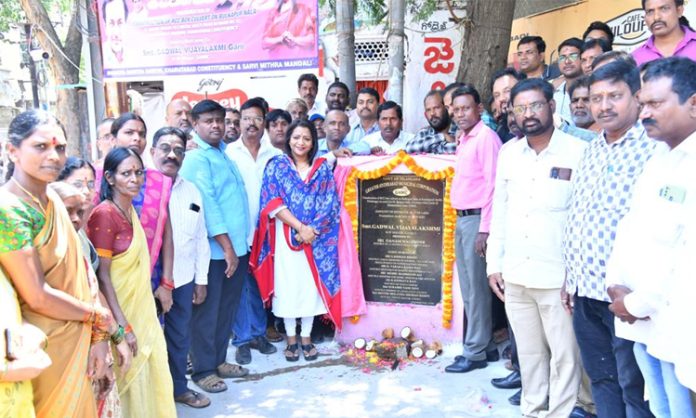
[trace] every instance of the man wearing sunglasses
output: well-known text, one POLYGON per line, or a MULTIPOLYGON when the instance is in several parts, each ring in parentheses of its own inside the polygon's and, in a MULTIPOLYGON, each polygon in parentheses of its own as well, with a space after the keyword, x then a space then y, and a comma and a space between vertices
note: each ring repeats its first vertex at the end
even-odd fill
POLYGON ((568 87, 583 74, 581 65, 580 56, 582 45, 582 41, 577 38, 569 38, 562 42, 558 48, 559 53, 558 62, 559 68, 563 76, 558 78, 552 82, 556 88, 554 94, 554 100, 556 104, 555 114, 572 125, 573 121, 570 107, 571 99, 568 93, 568 87))

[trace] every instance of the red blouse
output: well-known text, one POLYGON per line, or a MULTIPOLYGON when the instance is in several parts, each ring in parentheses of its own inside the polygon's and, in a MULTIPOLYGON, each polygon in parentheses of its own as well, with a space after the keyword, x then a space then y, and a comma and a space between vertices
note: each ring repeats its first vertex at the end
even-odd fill
POLYGON ((112 202, 105 200, 95 207, 91 214, 87 224, 87 233, 97 252, 100 257, 111 258, 124 252, 129 248, 133 234, 133 229, 131 224, 126 220, 121 212, 112 202))

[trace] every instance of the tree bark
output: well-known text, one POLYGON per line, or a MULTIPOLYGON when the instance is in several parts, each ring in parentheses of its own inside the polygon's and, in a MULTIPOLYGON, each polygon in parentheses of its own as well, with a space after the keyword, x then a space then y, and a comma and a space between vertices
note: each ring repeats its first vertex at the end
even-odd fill
POLYGON ((404 44, 405 36, 404 32, 405 12, 405 0, 391 0, 389 8, 389 34, 388 38, 389 56, 389 84, 387 97, 391 100, 403 105, 404 59, 404 44))
POLYGON ((355 58, 354 14, 354 9, 353 0, 336 0, 336 13, 338 52, 339 74, 339 79, 349 87, 350 93, 350 106, 354 108, 356 101, 356 81, 355 58))
POLYGON ((82 132, 78 121, 81 116, 79 110, 78 94, 76 89, 68 86, 79 83, 79 65, 82 46, 82 35, 78 27, 78 3, 74 1, 67 33, 64 44, 59 38, 44 6, 40 0, 19 0, 21 6, 33 28, 34 35, 43 50, 49 53, 48 65, 53 76, 56 89, 56 117, 61 121, 65 128, 68 142, 68 155, 78 156, 89 158, 87 148, 80 145, 87 142, 87 134, 82 132))
POLYGON ((515 6, 515 0, 468 0, 466 6, 466 16, 463 20, 466 26, 464 37, 462 41, 462 54, 456 80, 473 84, 480 93, 483 103, 487 104, 491 95, 490 86, 493 73, 507 65, 507 54, 510 40, 511 28, 515 6))

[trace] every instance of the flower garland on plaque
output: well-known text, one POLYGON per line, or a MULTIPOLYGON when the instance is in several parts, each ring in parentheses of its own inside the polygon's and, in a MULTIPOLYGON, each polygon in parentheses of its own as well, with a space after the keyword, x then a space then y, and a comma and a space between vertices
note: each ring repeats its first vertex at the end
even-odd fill
MULTIPOLYGON (((401 150, 381 168, 363 171, 353 167, 346 180, 344 195, 344 205, 350 217, 357 250, 358 245, 357 180, 369 180, 383 177, 390 173, 402 163, 414 174, 426 180, 446 180, 445 193, 443 204, 443 250, 442 299, 442 326, 447 329, 451 328, 452 314, 453 310, 452 301, 453 264, 455 259, 454 246, 454 233, 456 225, 456 212, 451 206, 450 201, 451 181, 454 174, 454 168, 450 167, 437 171, 430 171, 420 166, 413 157, 401 150)), ((360 318, 356 316, 351 318, 351 323, 357 323, 360 318)))

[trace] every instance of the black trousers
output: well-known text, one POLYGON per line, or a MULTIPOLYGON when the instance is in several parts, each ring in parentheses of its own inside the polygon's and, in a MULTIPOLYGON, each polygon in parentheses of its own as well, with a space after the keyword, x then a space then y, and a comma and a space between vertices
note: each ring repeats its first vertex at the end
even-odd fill
POLYGON ((180 396, 188 391, 186 375, 187 361, 187 355, 191 344, 190 327, 193 305, 192 301, 194 290, 194 282, 192 282, 177 288, 172 291, 173 303, 172 308, 164 316, 164 333, 167 346, 169 367, 174 386, 174 397, 180 396))
POLYGON ((196 381, 216 373, 218 366, 225 362, 232 327, 239 305, 244 280, 249 273, 248 269, 249 255, 239 257, 239 264, 232 277, 227 278, 224 273, 226 266, 225 260, 211 260, 208 276, 207 295, 204 303, 193 307, 191 326, 191 358, 193 366, 192 380, 196 381))

